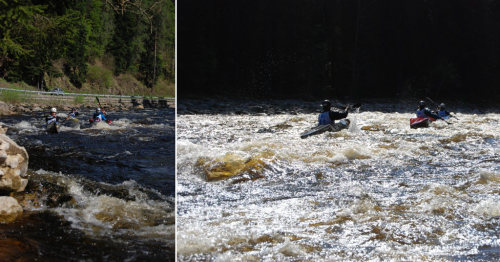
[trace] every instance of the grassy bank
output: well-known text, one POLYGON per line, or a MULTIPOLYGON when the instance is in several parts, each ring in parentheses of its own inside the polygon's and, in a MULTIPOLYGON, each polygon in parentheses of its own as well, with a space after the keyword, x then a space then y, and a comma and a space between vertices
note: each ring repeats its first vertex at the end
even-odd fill
MULTIPOLYGON (((89 94, 124 95, 125 96, 150 96, 175 97, 175 83, 167 80, 162 77, 158 78, 154 87, 147 87, 140 81, 141 75, 134 75, 131 73, 124 73, 117 76, 113 75, 113 66, 105 65, 101 61, 96 61, 92 64, 88 64, 88 71, 85 83, 79 87, 74 86, 63 73, 62 63, 56 61, 54 69, 57 72, 52 75, 44 74, 45 85, 43 90, 39 90, 36 86, 32 86, 22 82, 15 83, 9 82, 0 77, 0 87, 5 88, 34 91, 48 91, 56 88, 60 88, 66 93, 89 94)), ((22 101, 24 96, 7 93, 1 97, 10 101, 22 101)))

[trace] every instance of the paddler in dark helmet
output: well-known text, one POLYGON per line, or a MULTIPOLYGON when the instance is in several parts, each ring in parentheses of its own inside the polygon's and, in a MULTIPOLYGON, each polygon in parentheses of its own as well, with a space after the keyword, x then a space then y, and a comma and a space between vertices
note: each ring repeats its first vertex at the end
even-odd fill
POLYGON ((320 114, 318 118, 319 122, 318 125, 320 125, 333 124, 335 120, 339 120, 347 117, 348 113, 348 110, 351 108, 348 106, 346 107, 344 112, 336 112, 330 111, 331 107, 331 102, 328 100, 324 100, 321 104, 322 109, 322 113, 320 114))
POLYGON ((68 117, 64 120, 68 120, 70 118, 76 118, 79 114, 78 110, 75 108, 74 107, 70 113, 68 113, 68 117))
POLYGON ((438 106, 437 111, 438 109, 437 115, 443 118, 449 117, 450 115, 451 114, 447 111, 446 110, 446 105, 443 103, 442 103, 438 106))
POLYGON ((437 115, 432 113, 429 109, 426 108, 426 105, 424 101, 420 101, 419 103, 419 107, 416 112, 417 119, 418 118, 426 118, 430 117, 436 119, 441 119, 441 117, 437 115))

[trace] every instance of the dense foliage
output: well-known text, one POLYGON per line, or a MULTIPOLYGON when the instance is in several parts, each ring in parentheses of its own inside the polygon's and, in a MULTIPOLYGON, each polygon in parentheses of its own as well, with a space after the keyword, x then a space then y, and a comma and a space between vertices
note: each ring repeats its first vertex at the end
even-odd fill
POLYGON ((500 91, 497 87, 500 79, 500 14, 500 2, 487 0, 445 0, 441 1, 419 0, 411 1, 389 0, 278 0, 274 1, 184 0, 179 2, 178 10, 179 60, 179 97, 194 94, 210 94, 241 95, 257 97, 330 97, 356 96, 361 97, 429 97, 437 99, 450 98, 498 98, 500 91))
POLYGON ((131 73, 149 87, 153 88, 156 81, 160 78, 174 82, 175 40, 175 9, 173 0, 130 0, 126 1, 108 0, 0 0, 0 72, 0 77, 12 81, 23 81, 41 89, 45 87, 47 77, 67 77, 75 87, 81 87, 83 83, 93 80, 96 72, 110 70, 116 75, 126 72, 131 73), (92 67, 99 60, 103 68, 92 67), (89 74, 89 66, 93 71, 89 74))

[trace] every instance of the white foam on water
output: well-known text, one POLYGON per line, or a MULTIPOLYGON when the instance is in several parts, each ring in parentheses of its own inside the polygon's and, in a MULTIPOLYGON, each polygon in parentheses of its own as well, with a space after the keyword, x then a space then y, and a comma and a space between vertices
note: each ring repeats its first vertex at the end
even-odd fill
POLYGON ((479 255, 482 246, 500 247, 498 236, 490 234, 498 218, 498 175, 500 171, 497 151, 500 128, 498 114, 477 115, 461 113, 449 125, 441 121, 432 123, 430 128, 410 129, 409 118, 414 117, 414 113, 398 113, 364 112, 348 115, 353 121, 352 129, 300 139, 299 134, 316 124, 317 114, 257 116, 233 115, 180 115, 177 120, 178 134, 177 151, 178 253, 182 262, 193 256, 207 260, 242 260, 271 261, 275 260, 346 261, 399 261, 442 260, 479 255), (258 160, 266 164, 262 169, 240 174, 235 178, 207 181, 203 176, 204 169, 199 166, 200 161, 211 167, 217 166, 228 155, 245 161, 258 160), (260 171, 263 177, 252 177, 252 172, 260 171), (478 229, 478 225, 485 225, 485 229, 478 229))
POLYGON ((77 206, 63 206, 52 209, 68 221, 72 222, 71 226, 80 230, 85 233, 95 237, 111 237, 117 240, 122 237, 133 235, 165 241, 173 242, 175 238, 174 212, 172 204, 173 200, 168 200, 165 196, 163 201, 150 199, 144 191, 139 189, 139 187, 135 181, 126 181, 119 185, 109 185, 102 183, 108 187, 124 188, 129 192, 128 196, 133 196, 133 200, 126 200, 111 196, 105 195, 97 195, 85 190, 81 182, 86 183, 85 180, 78 181, 68 176, 46 171, 40 170, 35 173, 50 177, 49 181, 53 181, 58 185, 67 189, 67 193, 73 197, 77 206))
POLYGON ((13 125, 12 127, 19 129, 24 129, 35 130, 36 128, 36 126, 32 125, 33 124, 27 121, 22 121, 18 123, 13 125))

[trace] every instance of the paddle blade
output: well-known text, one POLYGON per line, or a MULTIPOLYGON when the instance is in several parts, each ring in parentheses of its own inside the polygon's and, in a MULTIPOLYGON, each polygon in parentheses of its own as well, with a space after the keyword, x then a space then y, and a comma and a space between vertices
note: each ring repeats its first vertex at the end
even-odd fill
POLYGON ((351 108, 355 109, 353 108, 358 108, 363 104, 361 103, 357 103, 351 106, 351 108))

